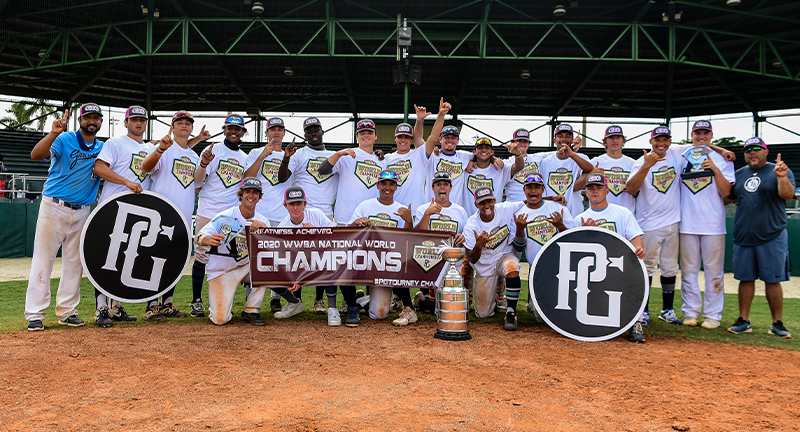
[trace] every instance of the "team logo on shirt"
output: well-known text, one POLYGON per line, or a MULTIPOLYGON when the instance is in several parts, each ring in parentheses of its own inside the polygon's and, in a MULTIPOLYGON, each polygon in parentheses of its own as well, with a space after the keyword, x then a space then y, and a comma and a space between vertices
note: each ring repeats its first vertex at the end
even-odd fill
POLYGON ((323 162, 327 160, 327 158, 321 156, 314 159, 309 159, 306 168, 306 172, 312 176, 318 183, 322 183, 332 177, 333 173, 325 175, 318 173, 319 168, 323 162))
POLYGON ((543 245, 551 239, 558 231, 554 225, 547 220, 547 216, 541 215, 535 217, 532 221, 527 224, 526 229, 526 237, 541 245, 543 245))
POLYGON ((355 165, 355 174, 364 185, 369 189, 376 185, 382 168, 373 161, 371 160, 367 160, 363 161, 357 161, 355 165))
POLYGON ((397 176, 398 187, 402 187, 404 183, 408 177, 411 171, 412 167, 410 160, 405 160, 401 161, 398 161, 393 164, 388 166, 387 169, 395 173, 397 176))
POLYGON ((510 233, 507 225, 502 225, 504 226, 494 228, 490 233, 490 239, 485 245, 486 248, 494 250, 505 241, 508 237, 510 233))
POLYGON ((463 173, 463 168, 461 162, 452 162, 441 158, 436 166, 436 171, 441 171, 448 172, 451 177, 451 181, 456 179, 458 177, 463 173))
POLYGON ((425 241, 420 245, 414 245, 412 256, 414 260, 426 273, 442 261, 442 257, 440 249, 436 247, 435 243, 432 241, 425 241))
POLYGON ((183 187, 185 189, 194 182, 194 175, 196 168, 196 164, 192 162, 190 158, 183 155, 180 159, 174 159, 172 170, 172 174, 183 187))
POLYGON ((662 193, 666 193, 675 180, 676 176, 674 167, 663 167, 656 171, 652 172, 652 184, 658 191, 662 193))
POLYGON ((398 226, 398 222, 390 217, 392 216, 385 213, 379 213, 379 214, 372 216, 367 217, 370 221, 372 226, 379 227, 386 227, 395 228, 398 226))
POLYGON ((227 160, 220 160, 216 173, 226 188, 240 184, 243 178, 244 169, 235 158, 230 158, 227 160))
POLYGON ((273 186, 278 185, 278 171, 280 167, 281 163, 280 159, 275 158, 270 160, 265 159, 262 164, 261 171, 262 176, 273 186))
POLYGON ((559 195, 567 196, 571 189, 573 181, 573 172, 562 167, 548 174, 548 186, 559 195))
POLYGON ((468 176, 467 185, 470 194, 474 196, 475 191, 480 187, 486 187, 494 189, 493 186, 493 180, 481 174, 473 176, 472 175, 468 176))
POLYGON ((752 193, 757 191, 760 185, 761 181, 760 177, 754 174, 753 176, 749 178, 745 181, 744 186, 745 190, 752 193))
POLYGON ((147 155, 147 151, 141 151, 138 153, 132 154, 130 166, 129 167, 139 180, 140 182, 144 181, 147 174, 142 171, 142 164, 147 155))
POLYGON ((610 191, 615 197, 618 196, 626 190, 626 183, 631 173, 620 167, 611 167, 613 168, 603 170, 606 178, 608 187, 610 191))
POLYGON ((440 215, 438 219, 430 218, 429 221, 429 229, 433 231, 447 231, 455 233, 458 233, 458 222, 453 220, 448 216, 444 215, 440 215))
POLYGON ((702 177, 690 179, 682 179, 683 184, 694 194, 696 194, 707 187, 713 183, 713 176, 708 176, 706 177, 702 177))
POLYGON ((606 219, 602 218, 600 219, 596 219, 595 222, 597 227, 604 228, 609 230, 613 232, 617 232, 616 227, 616 223, 612 221, 607 221, 606 219))
POLYGON ((531 162, 523 167, 521 171, 514 175, 513 180, 523 185, 525 179, 530 173, 534 172, 538 172, 538 166, 536 162, 531 162))

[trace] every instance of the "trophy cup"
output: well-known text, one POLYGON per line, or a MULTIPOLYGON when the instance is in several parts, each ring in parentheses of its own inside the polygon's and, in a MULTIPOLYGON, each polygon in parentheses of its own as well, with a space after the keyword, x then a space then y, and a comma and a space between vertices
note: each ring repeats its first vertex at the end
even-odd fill
POLYGON ((684 171, 681 175, 681 179, 695 179, 705 177, 711 177, 714 175, 712 170, 701 168, 702 163, 709 158, 708 153, 711 151, 709 147, 705 146, 698 146, 687 149, 682 155, 689 163, 684 171))
POLYGON ((442 256, 450 265, 445 277, 443 286, 436 290, 436 313, 438 318, 435 338, 446 340, 460 341, 472 339, 467 324, 468 320, 469 302, 468 292, 464 289, 462 277, 456 265, 461 262, 465 252, 463 248, 453 246, 451 237, 442 249, 442 256))

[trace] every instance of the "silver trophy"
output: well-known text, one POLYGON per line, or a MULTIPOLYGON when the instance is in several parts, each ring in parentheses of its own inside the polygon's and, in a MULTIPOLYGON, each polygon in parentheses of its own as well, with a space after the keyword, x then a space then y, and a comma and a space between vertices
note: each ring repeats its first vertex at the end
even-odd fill
POLYGON ((705 177, 710 177, 714 175, 712 170, 708 169, 702 169, 701 164, 709 158, 708 153, 712 150, 706 146, 697 146, 687 149, 682 155, 688 162, 687 167, 681 175, 681 179, 693 179, 705 177))
POLYGON ((451 237, 442 248, 442 257, 450 264, 444 278, 443 285, 436 292, 437 331, 434 336, 439 339, 460 341, 472 339, 468 329, 469 293, 463 288, 463 280, 457 266, 462 260, 465 252, 463 248, 453 246, 453 240, 451 237))

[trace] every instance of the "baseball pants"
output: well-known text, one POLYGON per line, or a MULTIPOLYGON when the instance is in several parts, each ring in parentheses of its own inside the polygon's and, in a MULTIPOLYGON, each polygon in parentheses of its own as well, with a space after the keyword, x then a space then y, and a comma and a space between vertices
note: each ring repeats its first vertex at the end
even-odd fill
POLYGON ((496 307, 495 294, 499 291, 501 286, 504 293, 506 289, 505 279, 510 273, 519 272, 520 268, 519 259, 513 254, 509 253, 501 256, 496 263, 495 267, 490 275, 486 276, 476 275, 476 281, 474 287, 474 293, 475 315, 480 318, 485 318, 493 316, 496 307))
MULTIPOLYGON (((249 273, 249 265, 242 265, 219 276, 208 281, 209 289, 209 318, 214 324, 223 325, 229 322, 232 318, 232 306, 235 294, 240 283, 250 282, 249 273)), ((253 286, 251 292, 245 302, 244 311, 250 313, 258 313, 262 306, 266 288, 262 286, 253 286)))
POLYGON ((80 236, 85 223, 90 213, 90 206, 84 206, 76 211, 53 202, 52 197, 42 196, 35 233, 34 250, 26 295, 25 320, 43 320, 51 299, 50 278, 54 263, 59 247, 63 246, 62 253, 62 273, 56 296, 55 314, 62 320, 78 313, 76 309, 80 299, 80 284, 83 270, 80 258, 80 236))
POLYGON ((680 234, 681 289, 682 309, 685 317, 699 317, 702 309, 704 318, 720 321, 724 304, 724 271, 725 235, 702 235, 680 234), (705 293, 703 301, 699 288, 698 275, 701 264, 701 259, 704 268, 705 284, 705 293))
POLYGON ((662 277, 672 277, 676 276, 679 270, 678 262, 680 237, 679 233, 680 221, 676 223, 643 233, 642 238, 646 255, 644 262, 649 276, 653 276, 659 267, 662 277))
POLYGON ((380 319, 384 319, 389 315, 390 303, 393 297, 392 288, 385 286, 370 286, 369 317, 376 320, 380 319))

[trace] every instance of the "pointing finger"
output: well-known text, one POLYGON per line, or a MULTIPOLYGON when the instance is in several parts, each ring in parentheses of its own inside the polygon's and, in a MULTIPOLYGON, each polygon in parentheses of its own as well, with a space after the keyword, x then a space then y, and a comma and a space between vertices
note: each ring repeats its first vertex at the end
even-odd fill
POLYGON ((67 109, 65 109, 64 113, 64 117, 63 117, 64 119, 68 118, 69 110, 67 109))
POLYGON ((776 164, 780 163, 781 161, 781 156, 780 152, 777 156, 776 164))

